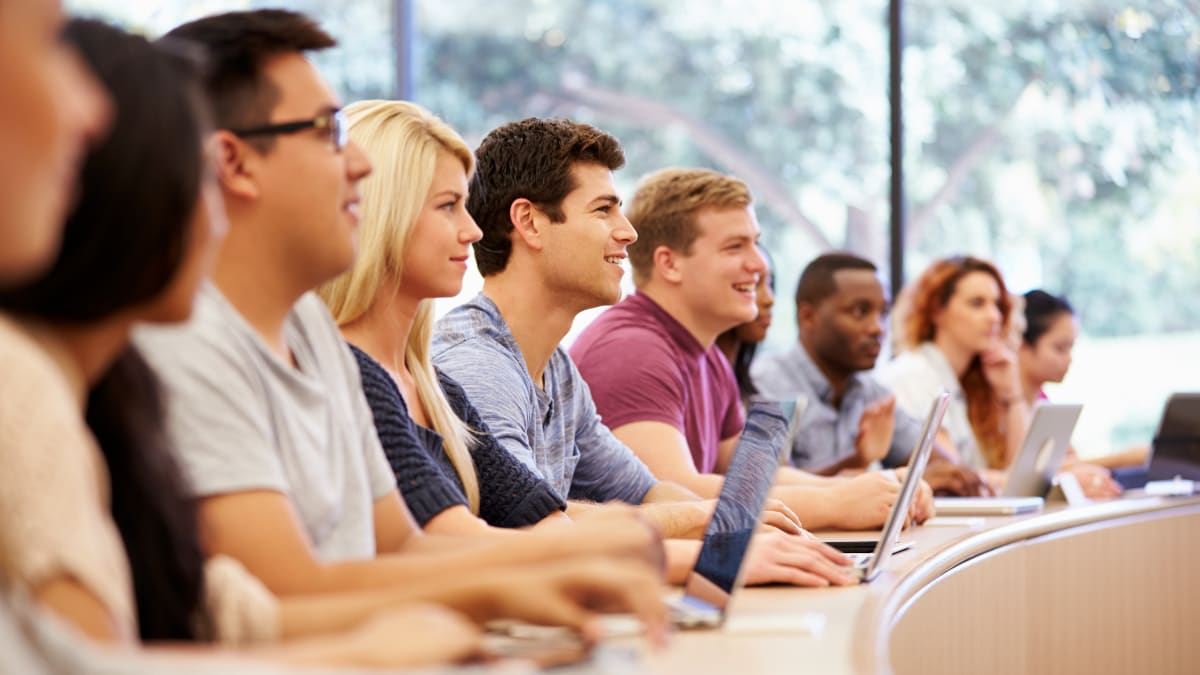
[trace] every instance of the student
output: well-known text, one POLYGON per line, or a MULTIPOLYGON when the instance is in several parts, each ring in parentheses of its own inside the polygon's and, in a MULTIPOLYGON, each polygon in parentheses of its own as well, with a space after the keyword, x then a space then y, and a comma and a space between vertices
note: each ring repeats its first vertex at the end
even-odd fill
POLYGON ((731 328, 720 334, 715 343, 731 365, 738 387, 740 398, 744 413, 748 400, 759 392, 753 381, 751 370, 759 347, 766 338, 772 319, 772 310, 775 300, 774 279, 773 266, 765 250, 758 249, 767 264, 767 270, 761 275, 755 288, 757 313, 754 319, 731 328))
POLYGON ((106 98, 69 48, 57 39, 62 17, 57 3, 50 0, 0 0, 0 90, 4 90, 4 105, 0 107, 0 219, 0 284, 27 277, 50 264, 57 249, 60 227, 69 203, 77 162, 89 140, 102 132, 108 113, 106 98))
POLYGON ((931 396, 944 387, 953 395, 943 425, 962 464, 977 469, 1007 469, 1021 444, 1029 422, 1029 408, 1021 396, 1016 357, 1005 341, 1013 309, 1002 276, 994 264, 968 255, 936 260, 901 293, 893 316, 898 357, 882 369, 879 378, 896 396, 898 407, 913 416, 921 415, 931 396))
MULTIPOLYGON (((332 46, 332 39, 304 16, 279 9, 211 15, 173 30, 168 36, 205 46, 210 60, 205 86, 218 129, 209 136, 230 226, 210 283, 202 286, 191 322, 181 329, 142 330, 134 339, 170 394, 166 417, 168 441, 195 491, 207 553, 234 557, 275 593, 283 596, 358 589, 405 589, 484 619, 495 612, 582 628, 591 615, 579 605, 586 589, 641 614, 657 636, 663 624, 652 570, 643 562, 590 563, 589 554, 608 545, 606 523, 576 537, 548 536, 523 546, 469 539, 436 540, 422 536, 404 505, 378 442, 353 358, 313 288, 341 274, 353 262, 359 183, 371 166, 357 145, 347 141, 338 102, 302 52, 332 46), (464 590, 460 584, 479 575, 483 560, 491 570, 516 574, 508 565, 519 565, 532 577, 519 589, 510 582, 464 590), (557 558, 558 566, 535 564, 557 558)), ((643 560, 658 562, 661 548, 653 532, 644 527, 637 548, 643 560)))
POLYGON ((474 167, 474 156, 456 132, 419 106, 399 101, 360 101, 346 108, 351 137, 371 158, 376 172, 362 183, 363 207, 359 231, 363 247, 350 271, 323 286, 319 291, 354 352, 382 445, 417 524, 427 531, 463 534, 489 532, 489 526, 519 527, 561 519, 566 503, 543 479, 499 447, 458 383, 432 367, 429 357, 434 298, 453 296, 460 290, 471 243, 482 235, 466 210, 467 183, 474 167))
MULTIPOLYGON (((652 502, 692 497, 690 492, 658 480, 600 421, 586 385, 560 343, 578 312, 617 300, 626 246, 638 236, 622 214, 611 172, 624 164, 624 157, 616 138, 587 125, 561 120, 529 119, 501 126, 489 133, 476 152, 477 170, 471 184, 468 208, 484 235, 475 246, 475 259, 484 280, 483 293, 447 314, 437 325, 434 346, 434 365, 459 380, 500 444, 551 483, 559 494, 576 499, 652 502)), ((827 547, 805 538, 773 533, 759 540, 750 565, 750 577, 802 584, 853 583, 837 566, 846 560, 827 547)), ((584 505, 571 501, 568 508, 577 513, 584 505)), ((675 536, 699 536, 676 530, 675 536)))
MULTIPOLYGON (((375 610, 409 598, 316 598, 279 605, 259 584, 228 558, 203 561, 193 508, 176 469, 161 445, 156 386, 136 351, 126 348, 134 321, 178 321, 186 317, 224 229, 213 187, 204 173, 201 142, 203 116, 197 82, 187 63, 136 37, 96 22, 75 20, 68 24, 65 38, 81 51, 114 97, 116 114, 110 136, 85 158, 78 200, 66 223, 61 249, 53 266, 34 281, 0 292, 5 324, 4 405, 0 410, 0 451, 6 471, 0 485, 0 508, 7 524, 0 533, 0 572, 7 586, 25 589, 38 603, 95 640, 134 646, 141 640, 215 640, 238 644, 346 630, 375 610)), ((380 619, 394 630, 419 631, 424 642, 405 649, 377 643, 371 655, 361 633, 251 652, 287 661, 322 663, 416 665, 472 655, 478 648, 475 628, 442 610, 416 608, 380 619), (439 629, 422 628, 431 620, 439 629)))
MULTIPOLYGON (((713 342, 721 332, 753 318, 757 312, 755 286, 767 269, 756 245, 759 232, 747 186, 741 180, 704 169, 665 169, 643 178, 631 203, 629 217, 642 234, 637 244, 629 248, 637 292, 605 312, 580 334, 570 352, 594 395, 598 411, 617 438, 629 446, 659 477, 678 481, 705 496, 717 495, 743 423, 736 384, 729 365, 713 342)), ((849 479, 825 479, 784 467, 778 473, 773 495, 788 504, 810 528, 862 529, 883 524, 900 488, 891 475, 872 473, 849 479)))
MULTIPOLYGON (((874 263, 850 253, 825 253, 812 260, 801 273, 795 293, 798 340, 788 350, 765 355, 755 362, 751 371, 757 386, 767 397, 796 400, 804 411, 791 456, 792 465, 825 475, 833 475, 845 470, 864 469, 878 460, 888 467, 902 466, 918 441, 922 422, 895 406, 895 397, 870 375, 882 346, 888 300, 874 263)), ((934 461, 928 464, 924 478, 936 492, 973 495, 989 490, 973 470, 948 462, 934 461)))
MULTIPOLYGON (((1062 382, 1070 367, 1072 351, 1080 328, 1073 309, 1066 299, 1037 289, 1024 293, 1023 299, 1025 323, 1021 343, 1017 351, 1022 393, 1027 404, 1032 407, 1039 401, 1047 398, 1043 391, 1044 384, 1062 382)), ((1110 498, 1121 494, 1121 485, 1114 480, 1107 468, 1130 464, 1139 465, 1144 463, 1146 452, 1145 447, 1131 449, 1121 453, 1098 458, 1088 462, 1079 462, 1072 447, 1063 467, 1074 475, 1089 498, 1110 498)))

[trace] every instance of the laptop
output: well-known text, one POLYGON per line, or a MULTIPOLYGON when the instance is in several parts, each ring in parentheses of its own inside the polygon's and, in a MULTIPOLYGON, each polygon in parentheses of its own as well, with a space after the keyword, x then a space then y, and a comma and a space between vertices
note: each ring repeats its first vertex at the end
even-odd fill
POLYGON ((796 399, 784 400, 779 401, 784 416, 788 421, 787 432, 779 450, 780 465, 789 465, 791 461, 791 456, 802 425, 802 419, 808 404, 808 399, 802 396, 796 399))
POLYGON ((710 628, 722 625, 732 596, 742 583, 744 570, 743 562, 779 465, 778 453, 788 431, 788 420, 778 403, 756 399, 749 404, 744 429, 729 465, 713 514, 709 520, 697 560, 685 584, 683 596, 668 601, 672 621, 678 628, 710 628))
MULTIPOLYGON (((907 474, 880 536, 875 542, 873 553, 847 553, 853 564, 852 568, 862 582, 870 582, 882 571, 883 565, 896 550, 898 539, 908 516, 910 506, 919 485, 932 451, 936 435, 949 403, 949 394, 944 390, 935 397, 923 426, 918 442, 909 459, 907 474)), ((826 542, 834 546, 840 542, 826 542)))
POLYGON ((1038 511, 1044 506, 1044 499, 1070 448, 1070 438, 1082 409, 1079 404, 1058 404, 1043 402, 1036 406, 1028 430, 1007 477, 1004 490, 999 497, 944 497, 935 499, 935 509, 939 516, 1013 515, 1038 511))
POLYGON ((1177 477, 1185 480, 1200 481, 1200 393, 1174 393, 1168 400, 1164 407, 1146 462, 1143 466, 1114 470, 1114 477, 1126 488, 1144 488, 1148 481, 1172 481, 1177 477))

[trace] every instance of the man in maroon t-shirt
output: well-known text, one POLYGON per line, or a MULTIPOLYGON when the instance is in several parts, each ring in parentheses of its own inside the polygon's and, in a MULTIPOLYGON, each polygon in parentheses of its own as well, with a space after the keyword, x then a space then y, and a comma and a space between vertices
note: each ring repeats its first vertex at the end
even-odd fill
MULTIPOLYGON (((737 388, 731 368, 714 343, 719 333, 756 318, 755 285, 767 266, 757 247, 759 232, 748 187, 741 180, 706 169, 667 169, 643 178, 626 214, 640 235, 628 250, 637 292, 600 316, 578 338, 569 353, 589 386, 599 413, 616 437, 630 447, 660 480, 672 480, 703 496, 716 497, 743 424, 737 388)), ((851 479, 825 478, 783 466, 779 472, 772 496, 787 503, 810 529, 830 527, 859 530, 883 524, 900 487, 893 474, 870 472, 851 479)), ((914 516, 921 520, 930 512, 930 491, 914 503, 914 516)))

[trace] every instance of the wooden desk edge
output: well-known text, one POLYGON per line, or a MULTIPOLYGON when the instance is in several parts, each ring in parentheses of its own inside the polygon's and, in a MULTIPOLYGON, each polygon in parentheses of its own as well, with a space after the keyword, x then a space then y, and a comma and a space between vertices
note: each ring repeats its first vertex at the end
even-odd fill
POLYGON ((1014 517, 1011 521, 980 531, 972 531, 930 553, 911 570, 900 577, 888 591, 867 601, 856 619, 852 665, 854 672, 866 674, 890 673, 889 640, 892 627, 909 603, 924 589, 950 570, 975 558, 1013 544, 1049 534, 1172 510, 1186 511, 1200 508, 1200 497, 1194 496, 1189 498, 1172 498, 1152 497, 1110 501, 1069 508, 1064 507, 1037 514, 1014 517))

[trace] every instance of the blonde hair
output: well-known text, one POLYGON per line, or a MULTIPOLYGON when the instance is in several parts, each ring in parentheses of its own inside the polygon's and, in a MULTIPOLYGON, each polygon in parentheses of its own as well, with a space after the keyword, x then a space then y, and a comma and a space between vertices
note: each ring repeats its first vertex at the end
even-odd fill
MULTIPOLYGON (((468 146, 454 130, 427 110, 409 102, 372 100, 357 102, 346 107, 351 139, 362 148, 374 164, 374 171, 359 184, 363 205, 358 231, 358 253, 352 269, 317 289, 340 326, 360 318, 376 300, 386 279, 400 279, 406 248, 433 178, 439 153, 448 152, 461 162, 469 178, 474 168, 474 158, 468 146)), ((430 343, 434 316, 432 299, 420 301, 405 347, 404 361, 415 382, 419 399, 434 429, 443 437, 445 450, 460 478, 471 512, 479 513, 479 481, 469 449, 474 440, 470 429, 452 410, 438 382, 430 357, 430 343)))
POLYGON ((654 265, 653 258, 654 252, 660 245, 687 254, 699 234, 696 224, 696 213, 706 208, 743 208, 752 205, 752 197, 747 184, 738 178, 707 169, 669 168, 652 173, 642 178, 625 213, 638 233, 638 240, 627 249, 636 284, 641 284, 649 279, 654 265))

